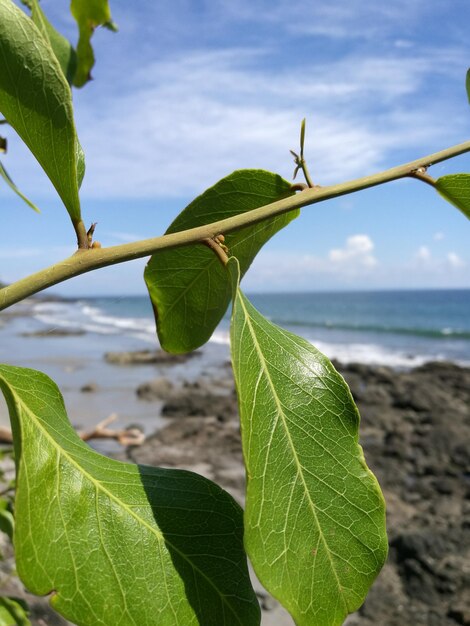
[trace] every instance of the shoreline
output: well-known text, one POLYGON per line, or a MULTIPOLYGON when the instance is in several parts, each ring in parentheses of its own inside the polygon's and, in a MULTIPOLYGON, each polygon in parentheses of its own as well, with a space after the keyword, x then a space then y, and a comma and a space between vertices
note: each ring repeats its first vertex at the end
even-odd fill
MULTIPOLYGON (((407 372, 360 364, 336 365, 350 386, 361 415, 360 440, 367 463, 379 480, 387 505, 387 521, 390 549, 389 558, 360 610, 346 620, 346 626, 374 626, 379 623, 385 626, 453 626, 470 624, 470 607, 468 599, 468 559, 470 555, 470 485, 468 471, 470 464, 470 369, 445 362, 427 364, 407 372)), ((242 504, 244 499, 244 473, 236 400, 229 370, 217 379, 202 378, 193 385, 171 386, 168 380, 158 379, 145 386, 141 393, 161 401, 168 423, 140 446, 124 449, 118 458, 136 463, 175 467, 195 471, 220 484, 242 504)), ((281 607, 261 589, 256 588, 264 610, 262 626, 292 626, 293 622, 281 607)))
MULTIPOLYGON (((361 415, 360 440, 367 462, 379 480, 387 502, 390 557, 360 611, 347 619, 346 626, 406 626, 470 626, 470 608, 465 593, 469 583, 467 565, 470 555, 470 483, 468 473, 470 465, 470 369, 448 361, 430 362, 408 370, 361 363, 342 364, 333 362, 350 386, 361 415)), ((180 468, 198 472, 222 485, 242 504, 244 497, 244 478, 236 398, 226 345, 211 343, 191 358, 161 358, 150 343, 124 335, 100 335, 69 333, 50 334, 44 324, 33 320, 27 309, 11 315, 0 329, 0 359, 24 366, 32 366, 49 374, 60 385, 73 426, 90 427, 117 411, 116 428, 137 423, 149 436, 142 446, 123 448, 113 441, 96 441, 93 448, 124 461, 180 468), (121 356, 104 358, 104 352, 121 352, 121 356)), ((292 619, 258 584, 257 591, 263 610, 262 626, 292 626, 292 619)), ((46 616, 45 600, 32 601, 45 624, 66 624, 63 620, 46 616)), ((0 405, 0 423, 8 419, 4 401, 0 405)))
MULTIPOLYGON (((335 365, 348 382, 361 414, 360 440, 367 463, 379 480, 387 505, 387 522, 390 546, 389 558, 360 611, 349 617, 345 626, 400 626, 411 624, 415 626, 468 626, 470 614, 466 592, 468 588, 468 558, 470 554, 470 484, 468 474, 470 463, 470 370, 448 362, 426 364, 407 372, 361 364, 335 365)), ((165 375, 150 377, 133 390, 138 402, 161 416, 143 445, 124 448, 117 445, 102 451, 122 461, 184 469, 197 472, 218 483, 243 504, 244 496, 244 476, 236 397, 229 363, 216 371, 206 372, 192 380, 172 379, 171 372, 182 364, 165 365, 165 375)), ((255 581, 255 586, 263 611, 262 626, 293 626, 292 619, 255 581)), ((45 600, 33 600, 45 624, 66 624, 46 617, 45 600)), ((148 365, 113 365, 116 370, 126 373, 133 369, 147 371, 148 365)), ((104 393, 99 389, 82 393, 79 398, 83 406, 89 404, 89 397, 104 393)))

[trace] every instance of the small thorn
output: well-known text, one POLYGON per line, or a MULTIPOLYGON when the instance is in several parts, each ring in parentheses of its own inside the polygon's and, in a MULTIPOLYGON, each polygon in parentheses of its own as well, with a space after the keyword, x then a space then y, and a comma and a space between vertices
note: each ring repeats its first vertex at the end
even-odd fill
POLYGON ((97 223, 95 222, 94 224, 93 222, 87 232, 88 247, 91 248, 92 246, 93 240, 93 236, 97 223))
POLYGON ((305 138, 306 118, 304 118, 301 123, 300 140, 300 151, 301 149, 300 155, 301 159, 303 159, 304 147, 305 138))

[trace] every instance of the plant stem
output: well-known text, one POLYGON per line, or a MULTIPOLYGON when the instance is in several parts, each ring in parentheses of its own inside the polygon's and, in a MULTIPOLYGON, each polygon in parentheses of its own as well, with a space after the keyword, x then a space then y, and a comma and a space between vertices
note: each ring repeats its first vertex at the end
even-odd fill
POLYGON ((225 234, 292 210, 413 175, 421 169, 470 151, 470 140, 452 147, 376 174, 331 186, 304 190, 295 195, 258 208, 220 221, 179 232, 131 243, 104 248, 90 249, 81 249, 69 258, 9 285, 0 290, 0 311, 42 290, 71 278, 96 269, 151 255, 158 250, 168 249, 196 243, 213 238, 221 233, 225 234))
POLYGON ((309 172, 306 161, 302 158, 301 163, 300 161, 300 166, 303 172, 304 176, 305 179, 309 188, 314 188, 315 186, 309 172))
POLYGON ((302 169, 306 182, 309 188, 314 188, 315 186, 309 172, 306 161, 304 157, 304 150, 306 127, 306 118, 304 118, 301 123, 300 140, 300 155, 296 155, 296 162, 298 166, 302 169))
POLYGON ((84 250, 89 248, 89 241, 88 236, 85 225, 82 220, 77 221, 73 221, 73 225, 76 233, 78 249, 80 250, 84 250))
POLYGON ((425 168, 421 168, 409 174, 412 177, 418 179, 424 182, 433 187, 435 187, 436 183, 436 179, 427 174, 425 168))

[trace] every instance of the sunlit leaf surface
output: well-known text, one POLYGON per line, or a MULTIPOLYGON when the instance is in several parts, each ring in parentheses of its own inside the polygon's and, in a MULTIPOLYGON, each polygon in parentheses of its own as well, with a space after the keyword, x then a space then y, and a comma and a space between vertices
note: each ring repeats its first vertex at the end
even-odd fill
POLYGON ((0 56, 2 67, 0 74, 0 110, 7 120, 15 129, 41 165, 55 187, 74 222, 80 221, 80 206, 78 191, 84 168, 83 154, 79 155, 80 150, 74 124, 71 92, 58 61, 50 46, 31 19, 10 0, 0 0, 0 56))
POLYGON ((36 25, 43 36, 49 43, 61 67, 63 73, 69 84, 71 84, 77 67, 76 53, 69 41, 54 28, 42 10, 39 0, 30 0, 31 10, 31 16, 33 21, 36 25))
POLYGON ((444 176, 436 180, 435 186, 440 195, 460 210, 466 217, 470 219, 470 174, 463 173, 461 174, 453 174, 444 176))
POLYGON ((84 444, 69 424, 61 395, 56 385, 43 373, 11 366, 0 366, 0 387, 7 401, 12 425, 17 466, 17 485, 15 505, 16 524, 14 538, 18 572, 27 589, 38 595, 52 593, 52 606, 69 620, 81 626, 197 626, 258 626, 259 608, 250 583, 242 541, 243 531, 242 511, 232 498, 217 485, 191 472, 125 464, 103 457, 84 444))
POLYGON ((328 359, 305 340, 269 322, 249 302, 238 288, 238 266, 235 258, 227 264, 234 283, 234 302, 231 329, 232 360, 238 393, 247 481, 245 520, 245 547, 261 582, 290 612, 298 626, 340 626, 348 614, 359 608, 385 560, 387 553, 384 501, 376 479, 367 467, 358 440, 359 415, 347 386, 328 359))
MULTIPOLYGON (((208 341, 227 309, 231 298, 231 286, 224 268, 213 251, 200 243, 176 249, 163 250, 153 255, 146 268, 144 276, 154 308, 159 340, 164 350, 177 353, 192 351, 208 341)), ((222 179, 187 206, 167 229, 168 234, 207 224, 243 213, 293 194, 290 184, 275 174, 261 170, 239 170, 222 179)), ((230 254, 236 255, 239 260, 242 275, 246 272, 259 250, 271 237, 299 214, 298 209, 288 213, 225 235, 225 242, 230 254)))

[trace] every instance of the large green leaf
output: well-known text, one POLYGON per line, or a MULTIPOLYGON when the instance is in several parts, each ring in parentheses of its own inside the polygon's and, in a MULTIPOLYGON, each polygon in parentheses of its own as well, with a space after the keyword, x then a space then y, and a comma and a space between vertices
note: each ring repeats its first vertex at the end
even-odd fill
POLYGON ((442 196, 461 211, 466 217, 470 219, 470 174, 463 173, 461 174, 452 174, 441 177, 435 182, 435 187, 440 194, 442 196))
POLYGON ((79 40, 77 46, 77 67, 73 82, 74 86, 81 87, 92 78, 90 73, 95 61, 93 49, 90 42, 95 28, 102 25, 106 26, 112 30, 116 30, 116 27, 112 21, 108 0, 71 0, 71 11, 78 24, 79 30, 79 40))
POLYGON ((52 606, 70 620, 82 626, 156 626, 255 626, 259 624, 260 612, 249 578, 243 544, 242 510, 228 494, 208 480, 191 472, 125 464, 103 457, 83 443, 68 422, 62 398, 56 385, 43 373, 10 366, 0 366, 0 386, 8 404, 14 439, 17 472, 15 546, 18 572, 23 582, 33 593, 41 595, 53 592, 52 606))
POLYGON ((83 173, 83 159, 79 158, 80 150, 74 125, 71 92, 58 61, 49 45, 31 19, 10 0, 0 0, 0 56, 2 67, 0 74, 0 110, 8 121, 15 129, 39 162, 55 187, 74 222, 80 221, 79 178, 83 173))
MULTIPOLYGON (((159 340, 165 350, 176 353, 191 351, 208 341, 226 311, 231 299, 231 286, 225 270, 213 251, 201 244, 197 244, 176 249, 160 251, 152 256, 145 270, 144 276, 154 308, 159 340)), ((189 204, 172 223, 166 232, 172 233, 224 219, 256 208, 293 194, 290 184, 277 175, 263 170, 239 170, 222 179, 189 204)), ((225 242, 230 252, 239 259, 242 275, 246 272, 259 250, 271 237, 299 214, 298 209, 288 213, 246 228, 227 234, 225 242)))
POLYGON ((76 71, 77 64, 76 53, 73 47, 69 41, 53 27, 42 10, 38 0, 30 0, 31 14, 32 19, 45 39, 50 45, 59 62, 63 73, 69 84, 71 84, 76 71))
POLYGON ((375 478, 366 465, 358 439, 359 415, 347 385, 326 357, 305 340, 270 323, 251 305, 238 288, 238 265, 236 259, 230 259, 228 266, 234 285, 234 301, 231 328, 232 360, 238 394, 247 481, 245 521, 245 547, 261 583, 290 611, 298 626, 336 626, 342 624, 347 614, 359 608, 387 556, 384 500, 375 478))

